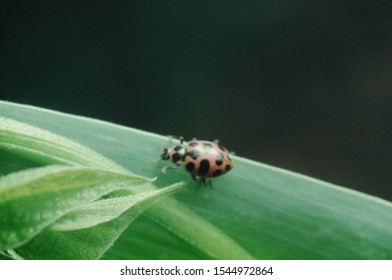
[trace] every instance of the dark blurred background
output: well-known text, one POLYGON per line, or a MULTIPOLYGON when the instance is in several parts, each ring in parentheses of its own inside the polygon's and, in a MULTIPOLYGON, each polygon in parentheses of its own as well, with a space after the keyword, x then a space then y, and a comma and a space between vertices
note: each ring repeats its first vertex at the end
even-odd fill
POLYGON ((201 139, 220 139, 223 144, 241 156, 302 173, 324 180, 392 200, 392 2, 388 0, 336 0, 322 1, 306 0, 156 1, 141 0, 137 1, 16 1, 1 0, 0 5, 0 99, 43 107, 105 120, 165 135, 181 135, 188 139, 195 136, 201 139))

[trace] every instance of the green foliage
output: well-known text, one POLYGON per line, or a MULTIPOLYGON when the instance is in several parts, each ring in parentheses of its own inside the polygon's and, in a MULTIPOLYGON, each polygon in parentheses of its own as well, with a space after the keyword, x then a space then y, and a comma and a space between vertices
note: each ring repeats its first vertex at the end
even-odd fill
POLYGON ((236 259, 392 259, 392 203, 301 175, 238 157, 234 157, 235 168, 224 176, 214 179, 212 190, 197 186, 182 169, 164 174, 159 171, 165 164, 157 160, 163 147, 172 144, 168 138, 104 122, 0 101, 0 175, 0 237, 0 258, 59 259, 236 259))

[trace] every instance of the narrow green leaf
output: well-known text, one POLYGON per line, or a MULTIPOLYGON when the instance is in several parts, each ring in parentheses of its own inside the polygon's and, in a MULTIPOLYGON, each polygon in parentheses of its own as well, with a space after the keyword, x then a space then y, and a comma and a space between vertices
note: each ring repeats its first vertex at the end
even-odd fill
MULTIPOLYGON (((1 140, 0 151, 2 146, 9 159, 14 160, 21 159, 17 168, 23 167, 23 164, 30 164, 29 160, 42 164, 46 164, 52 162, 57 162, 74 165, 103 166, 109 170, 126 174, 131 174, 114 163, 95 152, 69 140, 62 137, 37 128, 4 118, 4 128, 1 140), (76 156, 79 148, 86 158, 80 159, 76 156), (106 165, 95 163, 99 159, 106 162, 106 165), (19 145, 11 145, 12 142, 19 143, 19 145), (40 144, 31 146, 31 142, 40 144), (24 141, 27 136, 30 141, 24 141), (29 152, 19 153, 26 150, 29 152), (61 147, 56 149, 57 145, 61 147)), ((183 205, 173 200, 167 200, 167 205, 157 212, 148 215, 148 218, 158 222, 164 218, 165 222, 161 223, 169 230, 187 240, 197 248, 209 256, 216 258, 252 258, 252 256, 235 243, 231 238, 227 237, 224 233, 214 226, 190 211, 183 205), (187 235, 182 234, 182 229, 189 229, 187 235), (207 243, 203 233, 210 236, 207 243), (221 250, 222 246, 225 246, 225 250, 221 250), (182 214, 178 215, 180 213, 189 213, 186 215, 182 214), (166 218, 169 214, 170 219, 166 218)), ((96 219, 92 219, 85 225, 90 227, 102 222, 105 218, 97 216, 96 219)), ((70 226, 68 218, 68 224, 64 227, 76 227, 76 224, 81 225, 82 217, 78 222, 70 226)), ((77 215, 82 215, 82 212, 76 212, 71 218, 75 220, 77 215)), ((7 168, 9 171, 16 164, 11 164, 7 168)), ((151 186, 149 191, 153 191, 155 188, 151 186)), ((147 191, 147 186, 144 186, 144 191, 147 191)), ((24 250, 25 253, 30 250, 24 250)))
POLYGON ((117 197, 112 197, 88 203, 69 213, 63 216, 50 226, 53 231, 67 231, 78 230, 95 226, 102 223, 112 220, 120 216, 122 213, 131 208, 135 211, 143 206, 143 209, 156 200, 168 194, 172 194, 185 184, 181 182, 168 187, 156 190, 142 192, 138 194, 134 194, 117 197))
MULTIPOLYGON (((90 203, 66 215, 57 222, 52 227, 48 227, 27 243, 15 250, 17 254, 29 259, 98 259, 111 247, 113 243, 130 224, 148 207, 156 201, 174 193, 184 186, 182 182, 159 190, 150 191, 140 194, 108 199, 90 203), (88 226, 82 224, 84 220, 88 226), (110 215, 105 215, 108 210, 110 215), (72 218, 77 219, 72 222, 72 218)), ((128 250, 133 250, 133 243, 127 249, 128 250)))
MULTIPOLYGON (((176 195, 176 203, 171 203, 172 198, 162 201, 153 206, 131 224, 114 246, 104 254, 102 258, 151 259, 246 258, 250 255, 259 259, 392 259, 392 206, 390 202, 298 174, 238 157, 233 157, 235 168, 229 173, 213 181, 213 190, 198 187, 196 183, 190 182, 182 192, 176 195), (222 232, 211 236, 225 236, 224 240, 229 240, 228 246, 239 247, 235 252, 242 250, 248 254, 222 255, 222 250, 209 244, 214 242, 208 234, 212 229, 222 232), (166 211, 158 211, 160 206, 166 211)), ((159 177, 153 184, 163 186, 190 178, 182 169, 162 175, 160 171, 164 164, 156 161, 163 147, 171 144, 168 138, 154 134, 105 122, 22 105, 0 102, 0 111, 2 115, 40 127, 84 145, 107 157, 135 173, 147 177, 159 177)), ((4 157, 18 161, 8 165, 4 172, 12 172, 12 168, 21 168, 32 164, 29 157, 17 157, 11 152, 4 157)), ((216 240, 216 244, 224 244, 227 242, 216 240)), ((0 166, 1 174, 5 170, 0 166)), ((103 223, 97 226, 108 225, 103 223)))
POLYGON ((85 203, 91 202, 110 192, 120 189, 133 188, 149 181, 144 178, 85 167, 48 166, 14 173, 0 178, 0 223, 1 227, 0 236, 0 250, 6 250, 16 248, 29 240, 49 225, 62 216, 78 208, 85 203))
POLYGON ((183 204, 178 202, 173 199, 168 198, 165 202, 165 204, 158 204, 146 211, 146 215, 162 226, 165 227, 188 243, 192 245, 208 256, 214 259, 254 259, 255 257, 242 247, 237 244, 235 240, 231 238, 224 232, 207 220, 202 218, 198 215, 183 206, 183 204))
MULTIPOLYGON (((77 143, 43 129, 0 116, 0 151, 3 158, 3 163, 6 167, 8 164, 15 165, 15 158, 22 160, 36 166, 40 165, 59 164, 86 166, 115 171, 130 174, 127 170, 90 149, 77 143), (7 160, 6 155, 12 158, 7 160)), ((3 165, 2 169, 6 169, 3 165)))

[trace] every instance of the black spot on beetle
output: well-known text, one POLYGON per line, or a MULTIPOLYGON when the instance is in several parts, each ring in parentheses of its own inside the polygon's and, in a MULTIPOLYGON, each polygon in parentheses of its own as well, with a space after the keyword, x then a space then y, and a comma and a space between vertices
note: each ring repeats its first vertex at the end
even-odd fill
POLYGON ((220 151, 216 156, 216 164, 219 166, 223 164, 223 155, 220 151))
MULTIPOLYGON (((193 172, 195 166, 193 162, 188 162, 185 166, 186 170, 190 172, 193 172)), ((194 177, 193 175, 192 177, 194 177)))
POLYGON ((200 152, 196 150, 192 150, 192 151, 187 153, 186 155, 189 156, 194 160, 195 160, 200 156, 200 152))
POLYGON ((189 143, 189 146, 194 147, 198 145, 197 141, 193 141, 189 143))
POLYGON ((175 146, 174 149, 176 151, 181 151, 179 150, 183 149, 183 147, 179 145, 177 146, 175 146))
POLYGON ((174 163, 175 163, 182 159, 182 155, 179 153, 175 153, 172 155, 172 159, 174 163))
POLYGON ((231 171, 231 166, 230 165, 226 165, 225 170, 227 173, 230 169, 231 171))
POLYGON ((217 170, 213 172, 213 177, 217 177, 221 175, 222 175, 223 171, 221 170, 217 170))
POLYGON ((164 160, 168 160, 170 155, 169 150, 166 148, 165 147, 161 155, 161 159, 164 160))
POLYGON ((203 176, 207 174, 209 170, 210 166, 209 161, 205 159, 200 161, 200 164, 198 172, 199 176, 203 176))
POLYGON ((207 143, 203 143, 203 148, 204 152, 208 154, 211 153, 212 148, 213 148, 211 144, 207 143))

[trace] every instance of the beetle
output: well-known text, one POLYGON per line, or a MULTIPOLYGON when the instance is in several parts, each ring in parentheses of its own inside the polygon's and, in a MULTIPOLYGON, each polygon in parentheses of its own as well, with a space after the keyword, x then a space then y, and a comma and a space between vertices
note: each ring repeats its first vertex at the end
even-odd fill
MULTIPOLYGON (((193 139, 185 145, 184 140, 181 136, 180 143, 169 148, 164 148, 160 158, 163 160, 170 160, 174 165, 174 167, 170 166, 161 169, 165 173, 170 168, 178 168, 181 164, 183 162, 186 171, 191 174, 192 177, 195 181, 198 177, 202 183, 206 185, 206 179, 214 178, 225 174, 231 170, 234 166, 227 150, 219 144, 219 140, 210 141, 193 139)), ((212 183, 208 181, 210 185, 212 183)))

